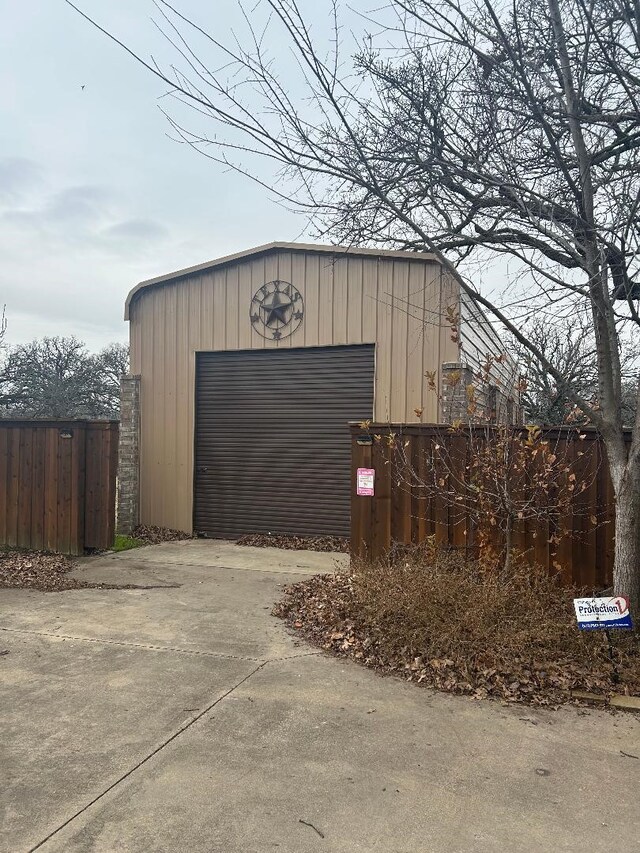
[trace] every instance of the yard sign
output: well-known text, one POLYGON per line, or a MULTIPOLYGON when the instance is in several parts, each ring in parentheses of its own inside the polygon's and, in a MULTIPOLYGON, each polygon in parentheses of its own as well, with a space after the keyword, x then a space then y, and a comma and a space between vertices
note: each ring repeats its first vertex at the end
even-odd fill
POLYGON ((573 599, 579 629, 590 630, 618 628, 632 628, 631 617, 629 607, 629 598, 618 596, 619 597, 581 598, 573 599))
POLYGON ((374 488, 375 470, 370 468, 357 468, 357 495, 362 496, 374 496, 374 488))

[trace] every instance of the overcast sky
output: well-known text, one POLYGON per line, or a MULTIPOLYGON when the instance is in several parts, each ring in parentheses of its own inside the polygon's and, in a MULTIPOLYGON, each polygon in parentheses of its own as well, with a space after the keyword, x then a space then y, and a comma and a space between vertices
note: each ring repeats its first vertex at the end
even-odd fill
MULTIPOLYGON (((60 0, 0 0, 0 303, 6 303, 9 344, 45 335, 76 335, 94 349, 114 340, 127 340, 128 328, 122 318, 125 295, 140 280, 273 240, 294 240, 304 236, 305 221, 273 203, 263 190, 168 138, 168 125, 158 106, 165 88, 60 0)), ((168 49, 152 24, 153 4, 148 0, 76 0, 77 4, 143 53, 168 57, 168 49)), ((179 0, 178 6, 224 34, 237 22, 236 0, 179 0)))

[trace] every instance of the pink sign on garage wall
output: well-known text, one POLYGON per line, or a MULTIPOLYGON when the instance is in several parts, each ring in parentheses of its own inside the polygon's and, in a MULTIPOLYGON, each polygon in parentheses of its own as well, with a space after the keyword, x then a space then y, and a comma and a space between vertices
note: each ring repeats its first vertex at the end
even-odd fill
POLYGON ((374 488, 375 470, 370 468, 357 468, 357 496, 374 496, 374 488))

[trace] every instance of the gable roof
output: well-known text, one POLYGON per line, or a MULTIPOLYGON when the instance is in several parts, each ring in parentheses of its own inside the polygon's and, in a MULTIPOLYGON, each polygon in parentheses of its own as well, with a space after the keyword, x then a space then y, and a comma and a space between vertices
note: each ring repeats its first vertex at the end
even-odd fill
POLYGON ((129 321, 131 304, 144 290, 184 278, 194 274, 225 266, 229 264, 276 251, 307 252, 320 253, 330 255, 347 255, 355 257, 374 257, 395 258, 439 263, 437 257, 432 253, 361 248, 327 245, 280 242, 272 242, 213 260, 143 281, 136 285, 129 293, 126 300, 124 319, 129 321))

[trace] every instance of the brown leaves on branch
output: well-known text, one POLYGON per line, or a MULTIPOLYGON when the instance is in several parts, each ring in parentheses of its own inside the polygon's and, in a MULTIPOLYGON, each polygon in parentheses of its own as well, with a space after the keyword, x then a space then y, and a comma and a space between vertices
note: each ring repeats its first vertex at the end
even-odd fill
POLYGON ((571 431, 548 433, 535 426, 520 428, 492 424, 467 426, 458 422, 449 428, 444 427, 429 441, 420 445, 419 459, 411 441, 388 443, 389 460, 395 481, 417 497, 438 502, 439 507, 447 507, 455 523, 473 531, 474 541, 481 553, 487 549, 502 550, 505 564, 509 562, 517 530, 528 524, 545 532, 545 538, 554 550, 560 543, 560 535, 567 517, 584 515, 586 525, 596 526, 607 519, 599 519, 591 502, 578 500, 595 482, 601 462, 596 442, 578 446, 571 431), (584 448, 576 453, 577 446, 584 448))

